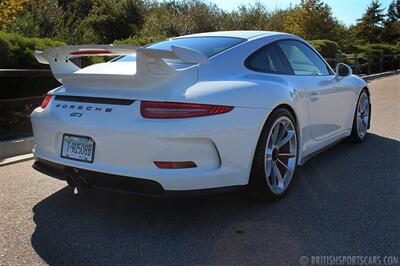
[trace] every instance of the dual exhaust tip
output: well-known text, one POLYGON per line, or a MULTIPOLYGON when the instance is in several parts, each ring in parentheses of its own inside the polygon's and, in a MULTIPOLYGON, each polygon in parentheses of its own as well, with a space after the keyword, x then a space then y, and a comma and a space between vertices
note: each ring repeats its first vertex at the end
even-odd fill
POLYGON ((87 180, 87 179, 77 174, 72 173, 70 172, 66 172, 64 176, 65 179, 70 187, 75 188, 86 190, 90 188, 91 188, 91 186, 87 180))

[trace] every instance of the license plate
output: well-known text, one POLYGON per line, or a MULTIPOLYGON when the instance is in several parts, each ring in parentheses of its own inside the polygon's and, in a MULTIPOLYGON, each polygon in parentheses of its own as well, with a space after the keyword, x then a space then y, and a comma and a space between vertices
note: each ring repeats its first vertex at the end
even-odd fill
POLYGON ((69 159, 74 160, 92 163, 94 158, 95 143, 93 139, 89 137, 72 135, 64 134, 62 143, 61 152, 61 157, 69 159))

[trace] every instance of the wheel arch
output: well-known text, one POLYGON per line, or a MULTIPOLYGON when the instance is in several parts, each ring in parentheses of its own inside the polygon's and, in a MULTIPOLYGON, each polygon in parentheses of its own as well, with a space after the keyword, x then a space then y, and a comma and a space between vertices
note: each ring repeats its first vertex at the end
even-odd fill
POLYGON ((369 88, 366 86, 365 86, 360 90, 360 94, 362 90, 365 90, 370 98, 370 96, 371 96, 369 88))
POLYGON ((371 113, 372 108, 371 103, 371 94, 366 82, 360 78, 358 78, 354 81, 358 82, 357 84, 353 85, 354 87, 354 92, 355 100, 354 102, 352 114, 353 118, 351 121, 351 125, 348 126, 351 128, 352 128, 354 123, 355 115, 357 107, 358 101, 362 92, 365 90, 367 95, 369 99, 369 111, 370 111, 368 124, 367 129, 371 128, 370 127, 371 119, 371 113))
MULTIPOLYGON (((356 112, 356 108, 357 108, 358 101, 362 92, 365 90, 368 96, 369 100, 369 119, 367 129, 369 129, 370 128, 372 108, 371 101, 371 96, 370 91, 367 85, 365 83, 357 93, 356 96, 357 96, 356 99, 354 107, 354 112, 356 112)), ((354 123, 354 119, 353 117, 353 121, 354 123)), ((353 126, 353 123, 352 124, 353 126)))
POLYGON ((288 110, 295 119, 296 125, 297 128, 298 120, 297 116, 294 110, 294 108, 292 108, 289 104, 283 103, 281 104, 280 104, 273 109, 272 110, 270 114, 276 110, 280 108, 283 108, 288 110))
POLYGON ((372 109, 371 98, 370 90, 369 90, 368 86, 365 85, 360 91, 358 96, 357 98, 357 102, 360 96, 362 91, 365 90, 368 96, 369 100, 369 117, 367 129, 369 129, 370 128, 371 120, 372 109))
POLYGON ((300 160, 301 162, 302 151, 301 146, 302 148, 302 136, 301 127, 300 123, 299 118, 295 110, 290 104, 283 102, 284 103, 280 103, 271 109, 271 111, 267 114, 258 136, 256 147, 253 152, 252 161, 249 176, 249 184, 251 181, 252 172, 254 160, 256 154, 256 150, 262 134, 262 132, 269 118, 277 109, 282 108, 283 108, 289 111, 293 117, 295 121, 295 125, 297 132, 298 137, 297 158, 297 165, 299 165, 300 160))
POLYGON ((252 161, 250 170, 249 175, 248 184, 250 187, 254 186, 255 182, 257 182, 256 173, 256 166, 260 164, 255 159, 260 155, 256 153, 260 142, 263 140, 262 136, 269 119, 270 119, 276 110, 280 109, 284 109, 292 115, 294 124, 296 130, 297 136, 297 160, 296 165, 298 168, 301 154, 301 144, 302 146, 301 139, 301 124, 298 113, 296 111, 295 107, 292 106, 291 103, 285 102, 281 102, 269 110, 266 115, 264 122, 261 127, 258 137, 257 143, 252 157, 252 161))

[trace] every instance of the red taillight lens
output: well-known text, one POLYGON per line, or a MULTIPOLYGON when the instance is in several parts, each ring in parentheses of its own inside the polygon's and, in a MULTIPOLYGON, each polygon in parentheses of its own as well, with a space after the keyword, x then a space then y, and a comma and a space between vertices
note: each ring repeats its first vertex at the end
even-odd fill
POLYGON ((168 102, 159 102, 141 101, 141 115, 145 118, 161 119, 182 118, 198 117, 203 116, 215 115, 229 112, 234 108, 230 106, 211 105, 203 104, 180 103, 168 102))
POLYGON ((195 162, 189 161, 175 162, 161 161, 156 161, 154 162, 157 167, 163 169, 177 169, 190 168, 194 168, 198 166, 194 163, 195 162))
POLYGON ((46 95, 44 99, 41 104, 41 108, 44 109, 45 109, 51 100, 53 96, 51 95, 46 95))

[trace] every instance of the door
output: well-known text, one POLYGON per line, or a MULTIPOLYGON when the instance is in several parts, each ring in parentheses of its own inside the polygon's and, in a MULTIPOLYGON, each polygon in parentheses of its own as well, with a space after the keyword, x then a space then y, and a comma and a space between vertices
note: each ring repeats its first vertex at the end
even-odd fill
POLYGON ((348 83, 345 78, 338 80, 331 69, 319 55, 305 43, 294 40, 280 41, 278 44, 287 58, 292 68, 295 75, 299 76, 307 92, 310 121, 310 129, 312 136, 315 140, 321 140, 335 134, 347 129, 348 125, 350 109, 353 108, 354 96, 353 89, 348 83))

